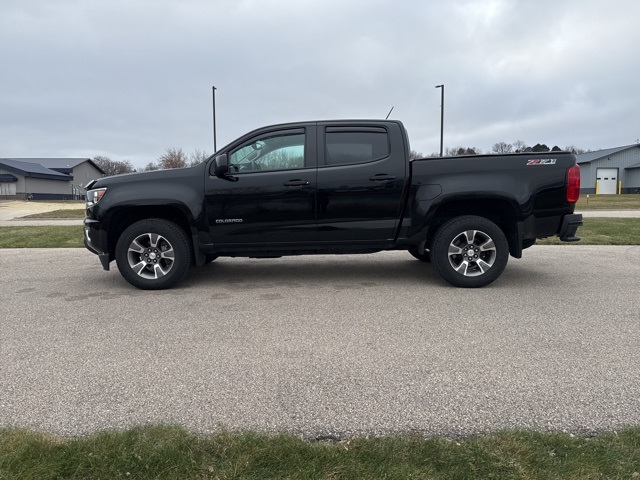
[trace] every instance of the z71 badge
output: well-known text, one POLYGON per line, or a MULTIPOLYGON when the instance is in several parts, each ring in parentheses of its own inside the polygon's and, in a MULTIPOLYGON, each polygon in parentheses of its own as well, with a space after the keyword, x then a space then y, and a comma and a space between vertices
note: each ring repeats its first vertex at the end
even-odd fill
POLYGON ((527 166, 536 165, 552 165, 556 164, 557 159, 553 158, 555 159, 534 159, 528 160, 527 165, 527 166))

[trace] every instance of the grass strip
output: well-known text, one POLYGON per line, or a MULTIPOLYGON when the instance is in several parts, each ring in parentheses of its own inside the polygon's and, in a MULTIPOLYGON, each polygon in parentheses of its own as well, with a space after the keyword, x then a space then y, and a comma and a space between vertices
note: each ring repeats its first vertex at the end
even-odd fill
MULTIPOLYGON (((66 248, 83 247, 83 226, 21 226, 19 227, 0 227, 0 248, 66 248)), ((562 242, 556 237, 538 240, 537 245, 640 245, 640 219, 634 218, 585 218, 583 226, 579 228, 578 233, 582 240, 576 243, 570 243, 562 242)))
POLYGON ((640 210, 640 194, 608 195, 596 195, 592 194, 587 197, 587 195, 581 195, 576 205, 576 211, 593 210, 640 210))
POLYGON ((68 248, 83 247, 83 226, 12 226, 8 227, 0 227, 0 248, 68 248))
POLYGON ((60 209, 57 210, 28 215, 19 218, 21 219, 84 219, 86 211, 85 209, 60 209))
POLYGON ((558 237, 551 237, 537 241, 536 245, 640 245, 640 219, 636 218, 594 218, 583 218, 584 224, 578 230, 577 235, 583 239, 576 243, 561 242, 558 237))
POLYGON ((63 440, 39 433, 17 429, 0 430, 0 478, 24 480, 118 478, 153 479, 227 478, 252 479, 388 479, 517 478, 530 479, 625 478, 632 479, 640 477, 640 428, 634 428, 615 433, 607 433, 590 438, 561 433, 543 433, 523 431, 508 431, 456 440, 413 436, 372 438, 359 438, 338 442, 307 441, 290 435, 269 436, 253 433, 232 434, 227 432, 205 437, 198 437, 181 428, 168 426, 146 426, 120 432, 106 432, 88 437, 63 440))

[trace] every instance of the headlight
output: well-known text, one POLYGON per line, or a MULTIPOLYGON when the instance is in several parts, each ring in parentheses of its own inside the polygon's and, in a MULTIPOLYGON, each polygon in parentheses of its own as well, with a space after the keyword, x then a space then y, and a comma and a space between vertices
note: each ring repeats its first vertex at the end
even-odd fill
POLYGON ((90 207, 94 205, 99 202, 102 197, 103 197, 107 190, 107 188, 98 188, 100 189, 89 190, 87 193, 87 198, 86 203, 87 207, 90 207))

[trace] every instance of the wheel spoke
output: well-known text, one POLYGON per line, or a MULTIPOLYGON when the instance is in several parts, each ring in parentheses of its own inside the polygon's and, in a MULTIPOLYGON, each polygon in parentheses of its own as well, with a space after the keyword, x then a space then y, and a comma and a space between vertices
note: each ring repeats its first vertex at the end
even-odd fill
POLYGON ((492 250, 495 251, 496 249, 495 245, 492 239, 488 237, 488 240, 483 244, 479 246, 480 251, 484 252, 492 250))
POLYGON ((156 248, 157 248, 158 242, 163 238, 159 235, 154 233, 151 233, 147 235, 149 235, 150 245, 151 247, 156 248))
POLYGON ((464 232, 464 234, 466 238, 467 244, 471 245, 472 244, 473 244, 477 230, 468 230, 464 232))
POLYGON ((129 248, 129 252, 133 252, 141 254, 145 251, 144 247, 138 243, 138 239, 134 239, 132 243, 130 244, 129 248))
POLYGON ((492 265, 488 263, 481 259, 478 259, 476 263, 476 264, 481 271, 483 273, 484 273, 489 269, 490 269, 492 265))
POLYGON ((451 243, 449 246, 448 251, 448 255, 450 256, 454 255, 458 255, 462 254, 463 250, 459 247, 451 243))
POLYGON ((155 277, 156 279, 162 277, 167 274, 170 269, 170 267, 165 270, 159 264, 155 264, 154 267, 154 271, 155 277))
POLYGON ((134 265, 131 265, 132 270, 133 270, 140 276, 142 276, 142 273, 147 265, 146 262, 142 261, 140 261, 140 262, 134 265))
POLYGON ((463 275, 467 276, 467 273, 469 265, 468 261, 464 260, 458 267, 454 267, 455 270, 463 275))
POLYGON ((174 260, 175 256, 174 250, 172 249, 168 249, 170 250, 162 251, 160 255, 162 259, 174 260))

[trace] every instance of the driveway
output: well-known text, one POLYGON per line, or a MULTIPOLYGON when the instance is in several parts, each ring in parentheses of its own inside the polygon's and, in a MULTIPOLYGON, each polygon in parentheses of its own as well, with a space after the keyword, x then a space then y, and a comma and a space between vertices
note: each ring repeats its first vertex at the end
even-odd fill
POLYGON ((449 287, 426 265, 399 251, 362 255, 299 257, 263 260, 221 259, 194 271, 178 289, 148 293, 131 288, 115 270, 103 272, 96 257, 82 249, 0 250, 2 320, 0 341, 0 424, 28 427, 64 435, 77 435, 152 422, 179 424, 202 434, 222 427, 270 432, 286 431, 311 437, 402 432, 460 435, 506 428, 592 432, 640 423, 640 247, 588 246, 533 246, 521 260, 511 260, 500 280, 485 289, 465 290, 449 287))
POLYGON ((59 202, 23 201, 4 201, 0 200, 0 226, 25 226, 48 225, 82 225, 83 220, 21 220, 22 217, 33 214, 65 209, 83 209, 85 204, 77 201, 59 202))

